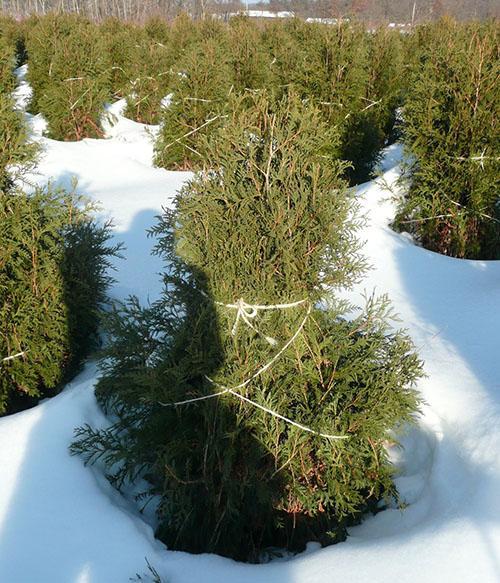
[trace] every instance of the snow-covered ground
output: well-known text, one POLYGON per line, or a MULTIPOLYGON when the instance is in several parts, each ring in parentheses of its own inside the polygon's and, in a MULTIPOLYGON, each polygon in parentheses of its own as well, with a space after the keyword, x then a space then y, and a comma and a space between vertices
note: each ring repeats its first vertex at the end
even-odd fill
MULTIPOLYGON (((407 510, 389 509, 351 529, 348 541, 322 550, 312 544, 304 554, 263 565, 244 565, 212 555, 193 555, 169 551, 154 538, 151 527, 100 475, 67 453, 74 427, 87 423, 97 426, 106 422, 92 396, 97 371, 93 363, 58 396, 26 412, 0 419, 0 582, 5 583, 119 583, 146 572, 145 556, 167 583, 196 583, 312 583, 344 581, 351 583, 492 583, 500 581, 500 262, 454 260, 423 250, 388 228, 395 206, 383 183, 395 184, 401 151, 395 145, 385 153, 382 178, 358 188, 360 202, 370 221, 361 236, 366 239, 365 252, 373 267, 353 297, 365 290, 388 294, 420 351, 428 376, 418 384, 427 404, 419 426, 404 437, 405 449, 394 455, 401 472, 397 485, 408 504, 407 510)), ((108 126, 108 139, 63 143, 40 137, 45 123, 39 116, 29 118, 33 133, 45 149, 35 180, 70 185, 72 175, 79 178, 78 190, 102 204, 102 218, 113 218, 117 240, 126 242, 126 260, 118 260, 113 297, 122 298, 133 292, 144 301, 158 297, 160 263, 149 255, 153 242, 144 232, 190 174, 153 169, 151 136, 156 131, 121 117, 122 102, 109 107, 116 124, 108 126)), ((17 97, 21 108, 29 90, 21 72, 17 97)))

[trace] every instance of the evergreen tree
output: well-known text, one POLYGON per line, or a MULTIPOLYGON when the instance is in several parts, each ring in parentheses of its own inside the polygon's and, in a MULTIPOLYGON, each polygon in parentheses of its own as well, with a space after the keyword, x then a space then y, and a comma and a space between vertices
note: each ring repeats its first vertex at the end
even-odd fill
POLYGON ((100 24, 99 31, 103 38, 106 54, 110 69, 109 73, 110 95, 116 98, 121 98, 126 97, 129 91, 131 82, 134 78, 135 59, 137 52, 137 46, 140 42, 142 37, 142 31, 139 27, 131 23, 125 22, 117 18, 108 18, 100 24))
POLYGON ((26 57, 24 42, 24 24, 15 20, 11 17, 3 15, 0 15, 0 44, 5 43, 15 54, 15 67, 24 64, 26 57))
POLYGON ((15 61, 15 57, 14 48, 0 35, 0 93, 9 93, 13 90, 15 83, 13 72, 13 69, 15 61))
POLYGON ((143 34, 140 39, 136 42, 132 59, 131 75, 128 86, 126 115, 139 122, 151 124, 158 123, 162 112, 162 100, 168 95, 172 81, 172 68, 174 55, 171 47, 163 42, 156 41, 143 34))
POLYGON ((48 123, 48 135, 54 139, 65 140, 79 140, 85 137, 102 137, 101 119, 110 88, 110 67, 106 57, 104 37, 99 32, 98 27, 89 21, 75 15, 45 15, 28 32, 27 45, 29 60, 28 79, 33 89, 33 94, 30 108, 33 113, 42 112, 48 123))
POLYGON ((260 89, 268 87, 270 80, 270 68, 271 58, 263 43, 260 31, 247 17, 232 17, 229 23, 229 41, 230 61, 233 72, 234 87, 237 92, 242 92, 247 89, 260 89))
POLYGON ((333 27, 320 24, 309 24, 294 20, 282 25, 276 24, 266 33, 271 48, 275 85, 285 91, 290 85, 305 99, 309 99, 321 110, 326 122, 340 132, 341 138, 333 155, 351 163, 345 173, 353 184, 367 179, 377 162, 385 137, 377 109, 385 98, 381 67, 370 60, 371 52, 382 52, 383 44, 378 45, 372 50, 376 43, 360 26, 346 24, 333 27))
POLYGON ((0 194, 0 219, 2 226, 0 237, 0 414, 29 404, 35 398, 52 393, 61 382, 74 374, 96 343, 100 311, 110 279, 106 272, 109 266, 109 257, 118 251, 118 247, 106 245, 110 235, 109 226, 98 226, 92 220, 88 210, 78 207, 75 198, 62 191, 38 188, 32 196, 12 188, 0 194))
POLYGON ((14 109, 14 104, 11 95, 0 91, 0 194, 11 186, 16 177, 20 177, 33 167, 39 148, 35 143, 29 142, 28 137, 28 132, 21 112, 14 109))
POLYGON ((499 56, 498 29, 496 23, 478 24, 458 24, 452 21, 443 20, 418 32, 415 44, 419 50, 412 75, 410 91, 404 107, 404 140, 411 162, 409 170, 410 180, 409 191, 402 205, 395 224, 399 228, 412 232, 425 247, 447 255, 458 257, 491 259, 500 258, 499 153, 499 104, 498 100, 499 56))
POLYGON ((181 65, 174 70, 172 82, 172 99, 170 105, 162 114, 161 127, 155 146, 155 164, 165 168, 180 169, 201 167, 204 157, 204 144, 203 137, 213 133, 223 120, 226 113, 229 96, 233 88, 232 76, 227 47, 217 34, 193 45, 182 61, 181 65))
POLYGON ((359 278, 364 264, 355 239, 354 203, 341 176, 345 165, 323 159, 330 142, 340 138, 322 122, 318 112, 293 96, 278 100, 255 94, 231 103, 229 119, 204 145, 206 166, 179 192, 174 211, 166 211, 153 233, 159 237, 157 251, 166 261, 164 299, 149 308, 141 308, 136 299, 118 308, 109 323, 110 342, 97 390, 98 401, 117 420, 109 430, 79 429, 72 450, 91 462, 101 459, 110 470, 115 486, 144 475, 151 484, 151 493, 160 495, 158 536, 171 548, 199 552, 215 552, 238 559, 257 560, 261 550, 272 545, 300 549, 311 539, 327 544, 345 538, 347 525, 395 491, 384 445, 390 431, 411 420, 419 400, 412 386, 421 368, 407 337, 386 327, 387 303, 371 300, 365 312, 350 321, 345 316, 346 305, 332 299, 330 308, 320 308, 318 303, 359 278))

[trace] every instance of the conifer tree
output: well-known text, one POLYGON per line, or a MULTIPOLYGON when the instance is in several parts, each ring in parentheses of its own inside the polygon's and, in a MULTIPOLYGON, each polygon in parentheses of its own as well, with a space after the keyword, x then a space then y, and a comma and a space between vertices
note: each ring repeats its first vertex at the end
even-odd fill
POLYGON ((13 89, 15 84, 13 72, 13 69, 15 61, 15 57, 14 48, 9 44, 7 40, 0 36, 0 93, 5 93, 9 94, 13 89))
POLYGON ((14 102, 12 94, 15 84, 13 69, 15 61, 14 48, 7 44, 0 36, 0 193, 6 190, 13 182, 16 177, 24 173, 33 165, 38 148, 35 144, 29 142, 27 130, 22 114, 14 108, 14 102))
POLYGON ((15 54, 15 66, 21 66, 25 61, 24 32, 23 33, 24 24, 15 20, 11 17, 3 15, 0 15, 0 43, 5 43, 15 54))
POLYGON ((425 247, 447 255, 458 257, 491 259, 500 258, 500 210, 498 193, 500 188, 499 115, 498 87, 499 71, 498 26, 494 23, 459 24, 447 19, 435 25, 430 25, 418 31, 415 44, 419 51, 414 64, 409 93, 404 108, 404 141, 411 160, 409 171, 410 187, 395 224, 399 228, 412 232, 425 247))
POLYGON ((136 121, 143 123, 154 124, 158 123, 162 112, 162 100, 169 94, 173 76, 172 69, 174 55, 171 47, 163 42, 156 41, 143 33, 135 44, 132 57, 131 76, 128 84, 127 95, 127 105, 125 114, 136 121))
POLYGON ((30 402, 28 398, 51 394, 62 380, 70 378, 78 369, 85 358, 96 344, 100 311, 110 279, 106 272, 109 267, 109 257, 118 251, 118 247, 106 245, 110 235, 109 225, 101 226, 94 223, 88 210, 77 206, 77 200, 63 191, 38 189, 31 196, 13 188, 0 193, 0 217, 2 228, 0 235, 0 413, 18 408, 30 402))
POLYGON ((346 320, 344 304, 331 298, 332 290, 349 285, 360 277, 363 265, 355 238, 354 203, 341 176, 345 165, 323 159, 330 141, 338 141, 338 134, 328 129, 316 111, 293 96, 278 100, 262 95, 244 97, 232 103, 228 121, 204 144, 205 166, 179 193, 174 210, 166 211, 154 232, 158 237, 157 252, 166 260, 165 291, 161 302, 143 309, 135 299, 117 309, 109 324, 110 344, 97 390, 98 400, 117 420, 109 430, 97 431, 88 426, 79 429, 72 450, 91 462, 101 459, 111 471, 115 486, 144 475, 151 484, 151 493, 160 495, 158 536, 171 548, 197 552, 215 552, 241 560, 258 560, 261 551, 269 546, 301 549, 309 539, 327 544, 345 538, 346 525, 395 491, 384 445, 391 430, 412 419, 419 399, 412 387, 421 370, 408 338, 387 328, 385 302, 371 301, 361 316, 346 320), (330 296, 329 309, 317 304, 330 296))
POLYGON ((129 91, 131 81, 134 77, 135 58, 137 53, 137 47, 142 37, 142 32, 139 26, 124 21, 117 18, 108 18, 100 24, 99 31, 103 38, 106 54, 110 69, 109 73, 110 93, 112 97, 119 98, 126 97, 129 91))
POLYGON ((35 113, 41 112, 48 121, 48 135, 54 139, 67 140, 79 140, 85 137, 102 137, 101 119, 110 88, 110 67, 106 57, 104 37, 100 34, 96 25, 76 15, 60 14, 42 17, 28 32, 27 46, 29 58, 28 79, 33 87, 33 94, 30 110, 35 113))
POLYGON ((337 128, 342 136, 333 155, 351 163, 345 172, 353 184, 368 178, 379 156, 380 149, 384 142, 384 135, 375 110, 380 103, 378 93, 384 89, 376 86, 376 78, 370 68, 370 37, 362 27, 351 24, 345 24, 333 27, 320 24, 309 24, 298 21, 292 21, 281 26, 277 24, 267 33, 272 49, 275 84, 285 90, 290 85, 305 99, 309 99, 320 109, 328 125, 337 128))
POLYGON ((230 61, 233 72, 234 87, 237 92, 242 92, 246 89, 261 89, 269 86, 270 80, 270 64, 272 59, 265 47, 259 29, 246 17, 237 16, 230 19, 228 32, 229 40, 230 61))
POLYGON ((172 84, 172 99, 169 106, 162 114, 161 127, 155 146, 155 164, 165 168, 180 169, 201 167, 204 157, 204 146, 203 137, 213 133, 223 120, 226 113, 228 99, 233 87, 232 74, 226 45, 217 34, 192 46, 185 56, 180 67, 174 69, 172 84))

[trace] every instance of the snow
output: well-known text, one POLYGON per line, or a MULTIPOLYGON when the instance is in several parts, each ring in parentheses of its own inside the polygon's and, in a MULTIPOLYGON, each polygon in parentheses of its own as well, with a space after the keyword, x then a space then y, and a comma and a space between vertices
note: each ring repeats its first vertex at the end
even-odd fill
MULTIPOLYGON (((138 513, 95 469, 85 468, 79 459, 69 456, 67 448, 75 428, 85 423, 102 427, 106 422, 92 395, 97 372, 93 362, 56 397, 22 413, 0 419, 0 581, 7 583, 117 583, 147 572, 145 557, 168 583, 208 582, 316 583, 337 581, 387 583, 468 582, 494 583, 500 581, 500 277, 500 261, 466 261, 444 257, 415 246, 407 237, 394 233, 388 225, 394 214, 394 192, 402 152, 394 145, 385 152, 382 177, 358 188, 359 202, 369 221, 361 237, 366 240, 364 250, 373 267, 351 298, 359 298, 363 290, 388 293, 425 362, 427 376, 418 384, 426 403, 419 425, 403 437, 404 449, 391 452, 400 472, 397 484, 408 506, 404 511, 389 508, 350 530, 348 541, 322 550, 313 544, 299 556, 262 565, 242 565, 220 557, 168 551, 138 513)), ((48 180, 68 186, 73 175, 79 178, 78 190, 102 204, 101 219, 114 218, 116 239, 127 243, 126 260, 118 260, 113 297, 122 298, 133 292, 144 301, 158 297, 160 263, 149 255, 153 242, 144 235, 164 205, 168 205, 189 174, 152 168, 152 135, 157 131, 122 117, 122 101, 107 109, 115 123, 107 125, 107 139, 62 143, 42 137, 44 123, 40 116, 29 117, 34 137, 43 144, 44 154, 35 179, 42 184, 48 180)), ((22 81, 25 71, 19 71, 18 107, 24 108, 30 88, 22 81)))
POLYGON ((293 18, 295 13, 288 11, 281 11, 259 10, 251 9, 249 10, 244 10, 234 13, 229 13, 228 16, 230 17, 242 15, 246 16, 250 18, 293 18))

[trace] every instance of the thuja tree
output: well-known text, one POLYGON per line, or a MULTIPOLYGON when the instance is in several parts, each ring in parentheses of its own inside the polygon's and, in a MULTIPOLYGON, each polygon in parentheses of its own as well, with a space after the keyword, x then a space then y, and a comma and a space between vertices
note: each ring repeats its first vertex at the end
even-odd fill
POLYGON ((371 111, 370 115, 374 116, 374 121, 381 134, 381 145, 394 140, 396 136, 395 129, 396 116, 398 108, 402 106, 404 94, 407 87, 408 73, 405 64, 406 51, 403 36, 397 31, 392 31, 381 27, 368 37, 369 47, 369 56, 368 63, 369 75, 367 91, 367 105, 371 111))
POLYGON ((446 20, 421 31, 419 60, 414 69, 409 95, 404 108, 404 141, 410 156, 410 187, 395 224, 400 228, 412 232, 424 246, 441 253, 458 257, 491 259, 500 257, 500 208, 498 204, 500 156, 499 151, 499 113, 498 100, 499 58, 498 27, 495 23, 465 25, 446 20))
POLYGON ((170 90, 173 75, 172 68, 174 57, 173 49, 165 42, 160 42, 152 39, 143 32, 140 39, 135 44, 132 56, 132 65, 129 65, 131 74, 127 91, 127 105, 125 114, 136 121, 149 124, 158 123, 162 112, 162 100, 166 97, 170 90))
POLYGON ((136 65, 135 60, 138 44, 143 37, 142 30, 137 25, 115 18, 108 18, 101 23, 99 27, 99 31, 103 38, 107 58, 109 65, 109 75, 110 93, 115 98, 121 98, 126 97, 129 91, 131 82, 134 78, 136 65))
POLYGON ((4 38, 0 35, 0 93, 10 93, 13 89, 15 85, 13 70, 15 62, 15 54, 14 47, 4 38))
POLYGON ((26 58, 24 43, 23 23, 17 21, 11 17, 4 15, 0 15, 0 43, 2 41, 14 51, 15 55, 15 65, 18 66, 24 63, 26 58))
POLYGON ((31 196, 13 188, 0 193, 0 219, 2 226, 0 237, 0 414, 32 404, 39 397, 53 393, 61 381, 72 376, 96 343, 100 311, 110 279, 106 272, 110 256, 117 252, 117 248, 106 244, 110 236, 109 226, 100 226, 94 223, 88 210, 77 206, 75 198, 61 191, 38 188, 31 196))
POLYGON ((321 110, 326 122, 337 129, 341 137, 337 145, 336 156, 351 163, 345 172, 352 183, 367 179, 379 156, 384 137, 375 109, 381 102, 375 89, 375 79, 371 80, 370 67, 370 37, 361 27, 353 25, 330 26, 293 22, 285 27, 292 39, 276 49, 278 62, 281 62, 281 85, 291 84, 304 99, 309 99, 321 110))
POLYGON ((37 145, 29 141, 28 136, 28 132, 21 112, 14 109, 14 105, 13 100, 10 94, 0 91, 0 193, 10 187, 16 178, 21 176, 33 166, 38 149, 37 145))
POLYGON ((111 471, 116 486, 144 475, 160 498, 158 535, 170 548, 198 552, 215 552, 238 559, 257 560, 261 550, 269 546, 301 549, 309 539, 327 544, 345 538, 347 525, 395 491, 384 445, 394 429, 413 418, 419 400, 412 386, 421 369, 408 338, 387 328, 385 302, 371 301, 362 315, 350 320, 343 317, 342 305, 331 298, 332 290, 359 279, 363 263, 357 251, 353 202, 342 179, 343 164, 324 161, 326 143, 338 137, 325 126, 317 112, 293 97, 276 102, 261 95, 250 104, 235 103, 229 120, 205 146, 207 167, 190 181, 177 197, 174 211, 166 211, 153 233, 159 237, 157 251, 167 262, 163 300, 143 310, 135 300, 118 308, 109 325, 111 340, 97 392, 98 400, 117 421, 107 431, 79 428, 72 452, 83 454, 87 461, 101 460, 111 471), (328 310, 317 304, 328 296, 331 300, 328 310))
POLYGON ((348 173, 351 183, 358 183, 370 177, 381 155, 382 148, 396 137, 395 129, 396 113, 398 108, 402 103, 402 86, 404 77, 403 58, 403 50, 401 44, 400 33, 380 29, 371 34, 359 36, 361 46, 366 47, 367 55, 362 70, 358 70, 358 82, 353 84, 356 95, 351 102, 352 106, 350 111, 346 113, 343 121, 345 134, 341 156, 353 164, 348 173))
POLYGON ((44 16, 29 30, 27 40, 29 63, 28 77, 33 89, 33 99, 30 107, 33 112, 42 112, 48 123, 48 135, 53 138, 63 140, 77 140, 87 137, 101 137, 103 133, 100 125, 105 103, 109 93, 109 83, 110 67, 106 57, 104 38, 95 24, 74 15, 60 15, 44 16))
POLYGON ((231 68, 229 62, 229 52, 225 43, 218 36, 197 43, 189 50, 182 61, 182 65, 174 70, 172 81, 172 99, 170 105, 162 114, 160 131, 155 146, 155 164, 165 168, 182 169, 199 167, 203 164, 205 143, 203 138, 214 132, 223 120, 226 113, 229 96, 233 88, 231 68))
POLYGON ((264 44, 260 29, 247 18, 238 16, 230 19, 228 32, 229 40, 230 62, 233 72, 233 79, 235 90, 241 92, 247 89, 262 89, 270 84, 270 69, 272 58, 264 44))
POLYGON ((294 84, 297 91, 301 89, 301 84, 297 82, 303 69, 309 58, 309 43, 315 38, 316 26, 310 26, 300 19, 288 19, 284 22, 278 21, 264 24, 262 31, 262 41, 270 59, 269 66, 270 82, 275 91, 285 92, 290 84, 294 84))

